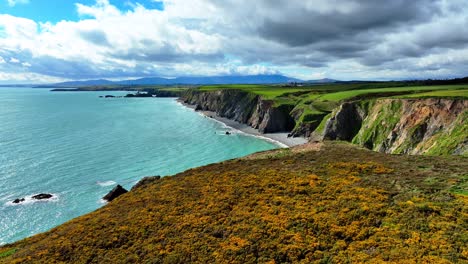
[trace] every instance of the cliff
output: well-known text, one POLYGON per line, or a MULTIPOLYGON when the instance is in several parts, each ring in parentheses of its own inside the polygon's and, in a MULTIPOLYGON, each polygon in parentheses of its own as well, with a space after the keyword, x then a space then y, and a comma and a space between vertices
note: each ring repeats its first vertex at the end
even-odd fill
POLYGON ((395 154, 416 154, 439 155, 455 154, 464 155, 468 154, 468 104, 468 100, 456 99, 380 99, 368 101, 344 103, 330 115, 313 135, 313 139, 346 140, 376 151, 395 154))
POLYGON ((214 111, 220 116, 235 120, 241 123, 247 124, 257 129, 262 133, 289 132, 294 128, 295 122, 290 113, 294 106, 286 104, 277 105, 274 101, 264 99, 260 96, 255 94, 243 91, 231 89, 227 89, 215 91, 199 91, 191 89, 187 91, 180 97, 185 103, 195 105, 197 110, 214 111))
POLYGON ((235 120, 249 125, 263 133, 290 132, 294 136, 310 136, 312 141, 319 140, 345 140, 376 151, 395 154, 412 154, 445 155, 453 154, 468 155, 468 124, 463 121, 468 120, 468 100, 460 99, 427 98, 409 99, 371 99, 352 102, 345 102, 328 115, 324 112, 314 111, 304 112, 306 108, 298 104, 290 103, 282 104, 274 100, 268 100, 259 95, 245 91, 233 89, 226 89, 211 91, 203 91, 190 89, 184 92, 181 97, 184 102, 195 105, 198 110, 214 111, 220 116, 235 120))

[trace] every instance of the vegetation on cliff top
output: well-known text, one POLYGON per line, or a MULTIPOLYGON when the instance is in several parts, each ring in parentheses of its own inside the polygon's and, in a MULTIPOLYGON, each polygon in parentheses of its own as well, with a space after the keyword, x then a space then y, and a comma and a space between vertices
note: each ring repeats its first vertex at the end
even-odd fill
POLYGON ((311 145, 260 153, 244 158, 193 169, 172 177, 166 177, 123 195, 101 209, 73 220, 50 231, 0 248, 0 263, 209 263, 337 263, 371 261, 438 263, 468 262, 468 219, 467 174, 468 160, 462 157, 440 158, 417 156, 391 156, 360 149, 348 144, 326 142, 323 146, 311 145))
POLYGON ((384 98, 443 98, 464 99, 468 99, 468 84, 438 85, 443 83, 436 82, 435 84, 422 82, 359 82, 357 83, 339 83, 319 85, 292 86, 266 85, 218 85, 204 86, 197 88, 198 91, 205 92, 213 92, 221 90, 238 90, 261 96, 265 100, 269 100, 273 101, 275 107, 288 106, 288 109, 293 109, 288 114, 294 118, 295 126, 292 135, 297 136, 304 136, 308 137, 317 127, 323 127, 327 116, 342 103, 347 101, 364 100, 370 100, 384 98))

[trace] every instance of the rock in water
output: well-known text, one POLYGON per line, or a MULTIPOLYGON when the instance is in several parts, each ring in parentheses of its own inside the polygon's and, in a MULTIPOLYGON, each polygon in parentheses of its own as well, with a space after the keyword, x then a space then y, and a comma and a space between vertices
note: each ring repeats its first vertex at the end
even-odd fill
POLYGON ((12 202, 16 204, 26 201, 25 200, 24 198, 23 198, 19 199, 16 199, 12 202))
POLYGON ((53 196, 52 194, 48 194, 43 193, 36 195, 32 196, 33 199, 40 200, 52 198, 53 196))
POLYGON ((132 188, 132 190, 136 189, 155 181, 159 180, 162 177, 158 176, 155 176, 151 177, 145 177, 135 184, 132 188))
POLYGON ((129 192, 120 185, 117 185, 115 188, 110 191, 107 195, 103 197, 103 199, 109 202, 110 202, 121 195, 126 193, 129 192))

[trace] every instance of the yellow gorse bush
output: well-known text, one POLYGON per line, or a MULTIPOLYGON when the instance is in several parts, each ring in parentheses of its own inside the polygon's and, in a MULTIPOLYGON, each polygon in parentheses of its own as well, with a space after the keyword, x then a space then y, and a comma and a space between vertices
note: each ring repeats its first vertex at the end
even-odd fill
POLYGON ((327 143, 320 152, 314 151, 275 156, 275 151, 254 159, 234 160, 190 170, 172 177, 167 177, 123 195, 101 209, 73 220, 46 233, 0 248, 0 252, 12 252, 7 256, 1 257, 0 262, 9 263, 288 263, 350 263, 368 262, 443 263, 468 261, 468 254, 466 248, 468 215, 466 195, 451 192, 462 184, 467 162, 466 158, 441 158, 390 156, 363 150, 339 143, 327 143))

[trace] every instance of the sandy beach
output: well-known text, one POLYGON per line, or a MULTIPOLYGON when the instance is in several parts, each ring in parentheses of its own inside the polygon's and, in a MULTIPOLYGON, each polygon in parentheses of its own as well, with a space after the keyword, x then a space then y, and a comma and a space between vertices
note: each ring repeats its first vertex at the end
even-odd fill
MULTIPOLYGON (((288 133, 271 133, 261 134, 258 130, 253 128, 249 126, 227 118, 221 117, 212 111, 196 111, 208 118, 211 118, 235 130, 254 136, 266 139, 284 148, 291 147, 304 144, 309 140, 303 137, 297 137, 295 138, 291 137, 287 137, 288 133)), ((185 106, 194 110, 195 112, 195 106, 191 105, 178 101, 180 103, 185 106)))

